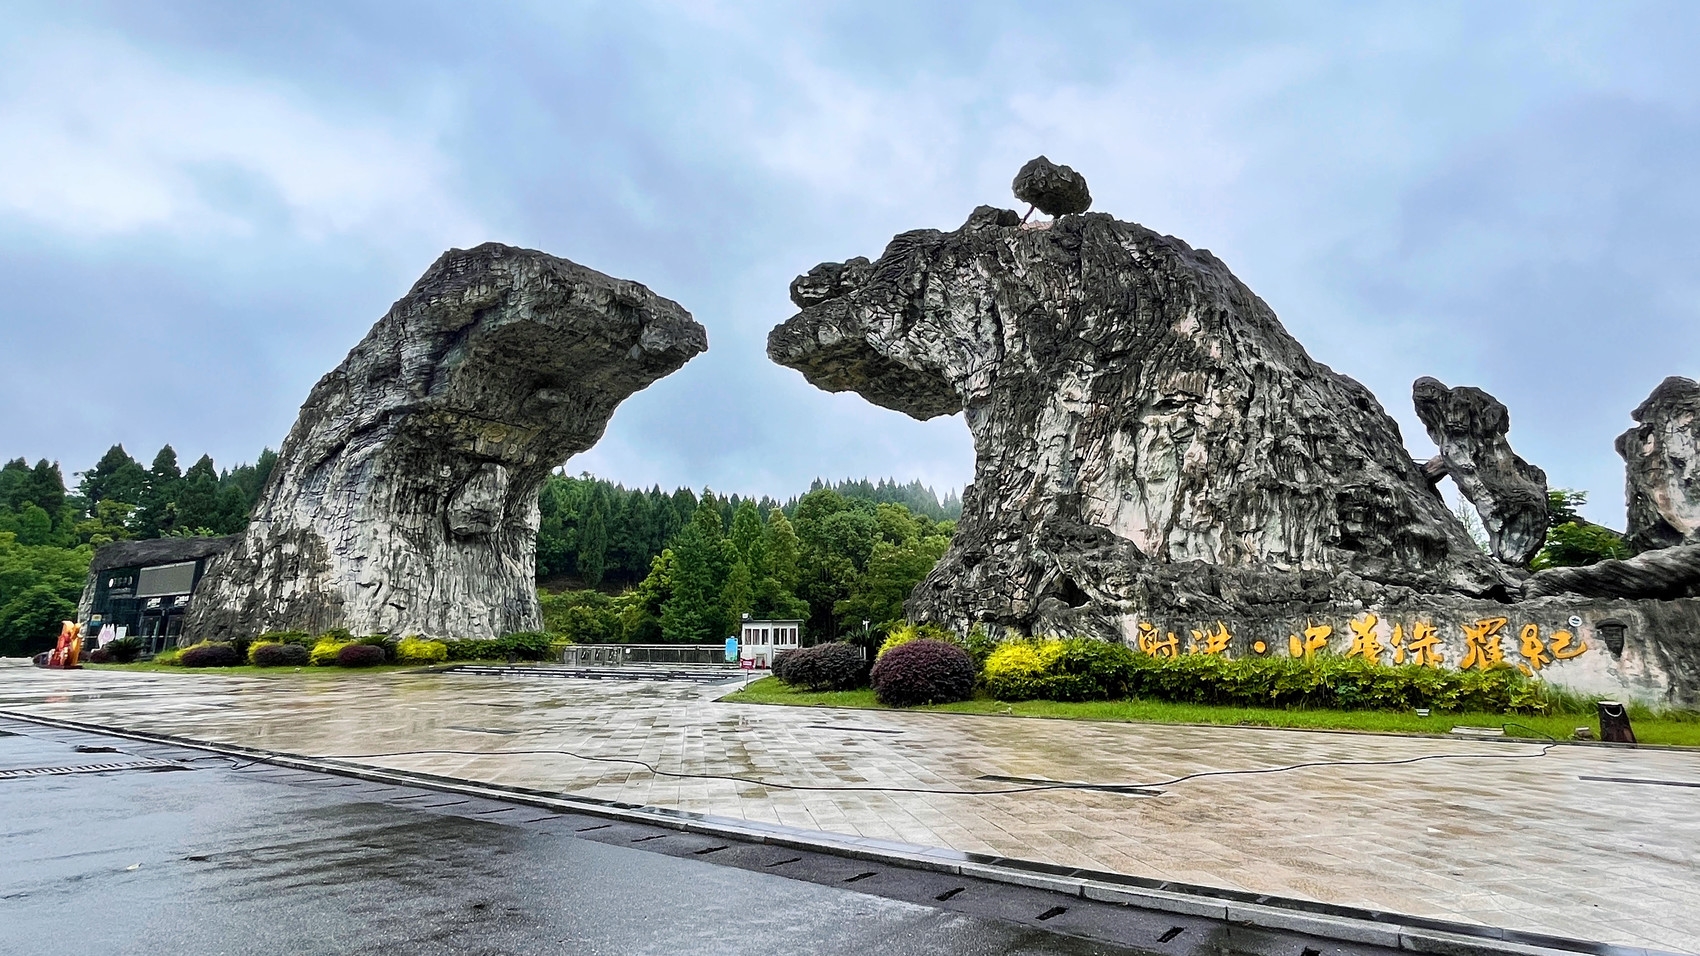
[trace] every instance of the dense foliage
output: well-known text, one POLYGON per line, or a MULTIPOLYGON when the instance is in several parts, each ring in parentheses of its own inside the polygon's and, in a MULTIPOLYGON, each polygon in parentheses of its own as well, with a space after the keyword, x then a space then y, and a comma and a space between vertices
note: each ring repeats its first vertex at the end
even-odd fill
POLYGON ((414 637, 405 637, 397 643, 396 660, 401 663, 412 664, 437 664, 447 661, 447 647, 445 642, 421 639, 414 637))
POLYGON ((1061 640, 1017 640, 1004 642, 988 657, 983 674, 985 691, 1000 700, 1044 699, 1066 701, 1143 698, 1170 702, 1240 706, 1399 710, 1423 706, 1443 711, 1542 712, 1550 706, 1545 686, 1510 667, 1467 671, 1410 665, 1382 666, 1358 659, 1323 655, 1312 658, 1283 657, 1231 659, 1210 655, 1184 655, 1172 658, 1139 654, 1121 645, 1084 638, 1061 640))
POLYGON ((714 642, 736 633, 740 618, 805 620, 804 633, 811 640, 870 638, 902 619, 902 603, 945 551, 954 525, 911 513, 905 506, 847 497, 823 487, 797 500, 791 514, 777 506, 763 514, 761 504, 745 499, 733 507, 706 490, 689 517, 660 552, 650 559, 649 572, 636 586, 617 596, 589 590, 541 594, 546 629, 578 643, 623 642, 714 642))
POLYGON ((972 696, 976 685, 976 669, 967 651, 953 643, 922 638, 885 649, 871 670, 871 683, 877 700, 885 705, 903 707, 966 700, 972 696))
POLYGON ((336 655, 336 665, 344 667, 366 667, 379 665, 385 663, 386 657, 384 647, 365 643, 356 643, 343 646, 336 655))
POLYGON ((1621 535, 1611 529, 1589 522, 1581 517, 1576 509, 1586 503, 1586 492, 1564 489, 1551 489, 1548 494, 1550 523, 1544 546, 1530 564, 1533 569, 1586 566, 1608 559, 1623 559, 1631 555, 1621 535))
POLYGON ((251 664, 262 667, 297 667, 309 665, 309 652, 307 647, 298 643, 283 643, 256 641, 250 647, 248 657, 251 664))
POLYGON ((783 654, 774 673, 782 682, 813 691, 848 690, 862 686, 867 682, 868 666, 861 649, 845 642, 830 642, 789 651, 783 654))
POLYGON ((224 534, 242 529, 277 456, 267 449, 255 464, 219 472, 209 456, 202 456, 186 472, 179 469, 176 453, 169 444, 160 450, 146 469, 116 444, 89 470, 82 473, 75 493, 68 491, 59 465, 42 459, 32 467, 21 457, 0 466, 0 656, 25 655, 52 645, 63 620, 73 619, 94 550, 110 541, 171 535, 224 534))
POLYGON ((230 643, 214 642, 201 642, 185 649, 177 656, 177 663, 185 667, 195 668, 208 667, 226 667, 237 666, 244 663, 244 654, 230 643))

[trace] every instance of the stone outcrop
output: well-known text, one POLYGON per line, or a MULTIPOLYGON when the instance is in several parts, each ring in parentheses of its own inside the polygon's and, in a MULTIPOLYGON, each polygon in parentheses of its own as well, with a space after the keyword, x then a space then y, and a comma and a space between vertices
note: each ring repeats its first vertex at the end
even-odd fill
POLYGON ((1507 439, 1510 423, 1508 408, 1483 390, 1466 386, 1450 388, 1430 376, 1415 381, 1412 394, 1416 412, 1441 454, 1424 467, 1430 477, 1442 474, 1451 478, 1480 515, 1494 558, 1518 568, 1526 567, 1543 546, 1549 521, 1546 474, 1514 453, 1507 439))
POLYGON ((1617 439, 1615 448, 1625 461, 1628 522, 1624 541, 1636 552, 1697 542, 1695 534, 1700 527, 1700 385, 1688 378, 1674 376, 1665 379, 1631 415, 1638 424, 1617 439))
POLYGON ((1551 568, 1536 572, 1524 586, 1522 593, 1526 598, 1571 594, 1603 598, 1626 598, 1666 600, 1688 597, 1700 597, 1700 545, 1685 545, 1648 551, 1625 560, 1605 560, 1589 566, 1551 568))
POLYGON ((1069 166, 1054 164, 1042 155, 1023 165, 1012 182, 1012 189, 1016 198, 1028 203, 1047 215, 1059 216, 1086 212, 1091 207, 1092 199, 1085 178, 1069 166))
POLYGON ((1284 330, 1272 311, 1209 252, 1105 214, 1077 214, 1027 228, 1014 211, 982 206, 956 231, 921 230, 895 236, 879 259, 822 264, 792 283, 792 298, 802 311, 769 333, 768 355, 827 391, 856 391, 874 403, 923 419, 963 411, 976 448, 975 474, 951 548, 909 600, 911 615, 960 627, 976 621, 1024 632, 1092 633, 1131 640, 1142 616, 1177 610, 1239 623, 1305 614, 1310 608, 1404 602, 1424 593, 1505 600, 1517 582, 1475 546, 1405 450, 1397 426, 1365 387, 1317 362, 1284 330))
POLYGON ((681 306, 639 285, 542 253, 492 243, 445 253, 312 391, 287 438, 247 531, 209 570, 194 599, 185 632, 205 639, 293 628, 316 632, 339 625, 357 633, 418 634, 437 637, 491 637, 541 626, 534 579, 539 489, 550 470, 597 441, 618 404, 707 349, 706 332, 681 306))

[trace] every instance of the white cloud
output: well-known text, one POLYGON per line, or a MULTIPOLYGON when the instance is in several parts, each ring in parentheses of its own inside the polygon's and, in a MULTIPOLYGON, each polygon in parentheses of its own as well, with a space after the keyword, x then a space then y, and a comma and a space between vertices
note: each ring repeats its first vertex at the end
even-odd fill
POLYGON ((390 128, 393 121, 329 117, 303 96, 281 85, 237 77, 204 77, 168 67, 119 41, 75 35, 40 35, 0 52, 0 216, 18 216, 74 236, 120 234, 146 230, 240 236, 262 231, 281 216, 294 233, 312 240, 382 224, 384 228, 458 238, 478 235, 471 217, 458 206, 446 184, 453 167, 431 141, 390 128))

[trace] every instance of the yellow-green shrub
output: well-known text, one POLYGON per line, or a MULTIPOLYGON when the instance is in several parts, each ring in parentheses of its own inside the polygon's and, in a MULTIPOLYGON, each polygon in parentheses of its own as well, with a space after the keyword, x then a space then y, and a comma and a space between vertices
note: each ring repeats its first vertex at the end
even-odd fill
POLYGON ((448 652, 445 642, 422 639, 408 635, 396 644, 396 660, 401 663, 420 664, 442 663, 447 660, 448 652))
POLYGON ((281 643, 277 641, 263 640, 257 640, 250 644, 246 655, 248 663, 252 665, 258 665, 256 658, 256 652, 260 652, 262 648, 276 646, 281 643))
POLYGON ((310 664, 317 666, 334 666, 337 662, 337 656, 342 649, 354 642, 348 641, 339 641, 323 638, 314 645, 310 653, 310 664))
POLYGON ((891 629, 876 654, 876 660, 890 649, 922 639, 938 640, 963 646, 964 642, 955 634, 939 626, 928 623, 917 624, 906 622, 891 629))

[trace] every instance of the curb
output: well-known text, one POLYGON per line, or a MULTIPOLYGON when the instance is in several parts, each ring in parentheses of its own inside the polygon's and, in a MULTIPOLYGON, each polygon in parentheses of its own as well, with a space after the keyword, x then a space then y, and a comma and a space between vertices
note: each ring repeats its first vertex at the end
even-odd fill
POLYGON ((414 787, 766 845, 810 851, 898 867, 959 875, 1057 893, 1067 896, 1219 921, 1226 927, 1300 933, 1321 939, 1441 956, 1680 956, 1669 952, 1315 902, 939 848, 849 836, 738 819, 477 782, 410 771, 384 769, 327 758, 302 757, 238 745, 218 744, 179 736, 110 728, 95 724, 0 710, 0 718, 48 727, 170 745, 294 769, 414 787))

